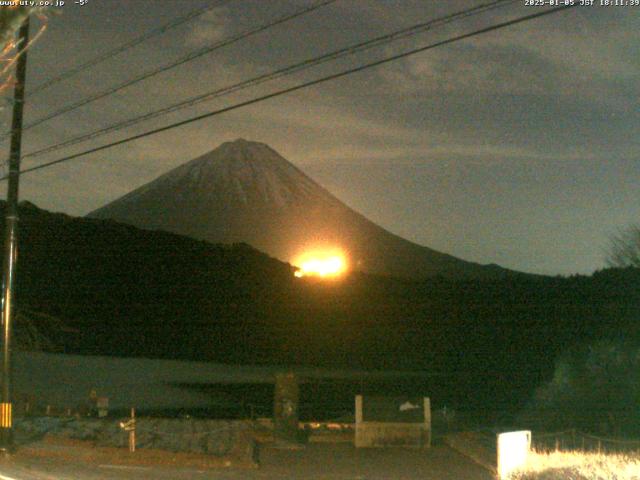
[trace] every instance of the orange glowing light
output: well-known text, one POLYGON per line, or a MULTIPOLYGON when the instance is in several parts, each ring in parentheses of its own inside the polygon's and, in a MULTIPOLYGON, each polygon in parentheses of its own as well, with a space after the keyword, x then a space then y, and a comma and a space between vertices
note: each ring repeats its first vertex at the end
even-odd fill
POLYGON ((299 268, 295 273, 295 277, 315 276, 323 278, 331 278, 343 275, 347 270, 347 263, 344 255, 340 252, 319 252, 315 251, 306 253, 300 256, 296 261, 292 262, 299 268))

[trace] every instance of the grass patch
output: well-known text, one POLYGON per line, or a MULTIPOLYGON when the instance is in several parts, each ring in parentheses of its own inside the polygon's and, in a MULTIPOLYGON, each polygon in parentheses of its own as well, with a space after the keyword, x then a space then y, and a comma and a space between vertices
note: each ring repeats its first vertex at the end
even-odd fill
POLYGON ((640 480, 640 455, 582 452, 575 451, 569 452, 551 452, 547 453, 531 451, 529 455, 526 468, 513 473, 512 480, 633 480, 640 480))

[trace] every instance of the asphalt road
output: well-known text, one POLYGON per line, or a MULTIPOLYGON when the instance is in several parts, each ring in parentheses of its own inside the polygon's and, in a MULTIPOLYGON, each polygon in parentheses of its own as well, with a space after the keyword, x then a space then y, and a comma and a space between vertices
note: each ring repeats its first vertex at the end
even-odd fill
POLYGON ((436 446, 428 450, 388 449, 355 449, 351 444, 309 444, 306 448, 299 450, 281 450, 265 447, 261 452, 261 467, 256 469, 226 468, 201 469, 193 468, 142 466, 127 466, 21 455, 5 458, 0 461, 0 480, 145 480, 150 479, 199 480, 351 480, 490 480, 494 478, 488 471, 448 447, 436 446))

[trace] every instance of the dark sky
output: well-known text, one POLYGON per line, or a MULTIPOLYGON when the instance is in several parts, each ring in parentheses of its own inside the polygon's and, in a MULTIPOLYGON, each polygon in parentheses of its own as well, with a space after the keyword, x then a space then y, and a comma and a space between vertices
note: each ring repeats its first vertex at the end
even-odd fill
MULTIPOLYGON (((328 83, 270 100, 22 177, 21 196, 46 209, 82 216, 178 165, 238 137, 265 142, 353 208, 389 230, 418 243, 479 263, 495 263, 518 270, 551 274, 589 273, 601 267, 609 236, 619 228, 640 220, 640 144, 639 137, 640 53, 640 6, 580 7, 432 50, 328 83)), ((340 0, 322 9, 229 46, 37 127, 25 133, 24 153, 196 95, 356 42, 484 2, 480 1, 340 0)), ((232 0, 209 13, 30 98, 26 113, 27 123, 61 107, 178 58, 192 51, 313 2, 299 0, 232 0)), ((47 30, 29 53, 29 87, 192 10, 221 2, 194 0, 91 0, 82 8, 71 1, 49 16, 47 30)), ((365 53, 187 109, 51 155, 24 160, 26 167, 217 108, 362 63, 535 11, 522 0, 508 7, 459 22, 365 53)), ((5 130, 10 121, 10 108, 3 109, 5 130)))

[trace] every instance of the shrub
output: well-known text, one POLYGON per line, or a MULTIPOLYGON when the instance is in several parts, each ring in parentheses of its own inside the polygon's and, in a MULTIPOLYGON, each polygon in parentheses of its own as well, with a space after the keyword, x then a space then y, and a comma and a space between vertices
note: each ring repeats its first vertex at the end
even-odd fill
POLYGON ((554 375, 551 381, 537 390, 532 401, 521 416, 520 421, 529 428, 548 431, 575 428, 599 434, 640 437, 640 416, 637 408, 640 398, 640 346, 611 341, 603 341, 592 345, 572 349, 557 361, 554 375))

